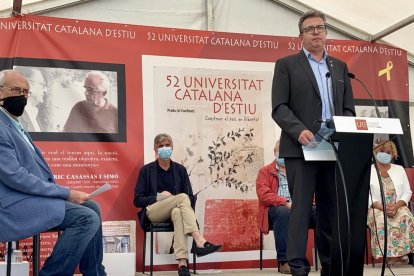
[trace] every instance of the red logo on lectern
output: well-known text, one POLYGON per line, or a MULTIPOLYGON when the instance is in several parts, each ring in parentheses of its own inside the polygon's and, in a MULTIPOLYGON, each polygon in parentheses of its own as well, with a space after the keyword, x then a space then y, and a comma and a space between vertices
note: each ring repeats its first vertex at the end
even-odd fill
POLYGON ((366 120, 362 119, 355 119, 355 122, 357 130, 368 130, 368 128, 366 120))

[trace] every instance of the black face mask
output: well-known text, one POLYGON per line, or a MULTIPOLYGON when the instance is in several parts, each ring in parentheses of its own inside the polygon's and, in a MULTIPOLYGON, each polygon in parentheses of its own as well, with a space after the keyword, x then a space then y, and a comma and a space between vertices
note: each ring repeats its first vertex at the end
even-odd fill
POLYGON ((4 101, 2 107, 4 108, 11 114, 18 117, 22 115, 24 111, 24 109, 27 103, 27 98, 23 95, 19 95, 21 96, 13 96, 0 99, 0 101, 4 101))

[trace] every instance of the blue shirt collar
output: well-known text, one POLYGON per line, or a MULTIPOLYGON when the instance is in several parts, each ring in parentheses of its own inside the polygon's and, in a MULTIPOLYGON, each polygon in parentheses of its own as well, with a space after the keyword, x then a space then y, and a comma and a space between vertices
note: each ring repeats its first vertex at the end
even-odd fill
POLYGON ((18 120, 16 120, 7 113, 4 109, 5 108, 0 108, 3 113, 7 116, 15 127, 19 130, 24 129, 23 127, 18 120))
MULTIPOLYGON (((307 58, 310 59, 315 60, 308 50, 307 51, 304 47, 303 50, 307 58)), ((326 59, 328 55, 329 54, 325 51, 324 50, 324 55, 322 61, 326 59)))
POLYGON ((3 113, 9 118, 13 125, 22 136, 24 139, 33 150, 35 151, 35 149, 31 142, 29 137, 24 128, 20 123, 18 120, 16 120, 12 117, 2 108, 0 108, 3 113))

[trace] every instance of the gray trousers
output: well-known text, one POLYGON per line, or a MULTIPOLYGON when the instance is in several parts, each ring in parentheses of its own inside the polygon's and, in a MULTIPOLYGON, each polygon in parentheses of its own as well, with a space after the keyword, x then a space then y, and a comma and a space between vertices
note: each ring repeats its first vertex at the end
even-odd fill
POLYGON ((188 235, 194 232, 199 231, 194 211, 191 206, 190 200, 187 194, 182 193, 177 195, 166 198, 148 206, 146 214, 148 218, 151 222, 165 222, 171 220, 174 226, 174 239, 173 248, 177 259, 188 258, 188 235))

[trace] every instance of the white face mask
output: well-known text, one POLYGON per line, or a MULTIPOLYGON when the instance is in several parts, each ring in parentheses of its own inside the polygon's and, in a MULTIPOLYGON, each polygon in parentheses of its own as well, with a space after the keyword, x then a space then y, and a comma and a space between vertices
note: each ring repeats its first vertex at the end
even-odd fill
POLYGON ((392 158, 390 154, 383 152, 378 152, 376 156, 377 161, 381 163, 382 164, 386 164, 390 163, 392 158))
POLYGON ((281 166, 285 166, 285 162, 284 158, 279 158, 279 154, 277 151, 275 154, 275 161, 281 166))
POLYGON ((170 159, 171 156, 173 151, 172 148, 173 147, 162 147, 158 149, 158 154, 159 158, 163 160, 166 160, 170 159))

